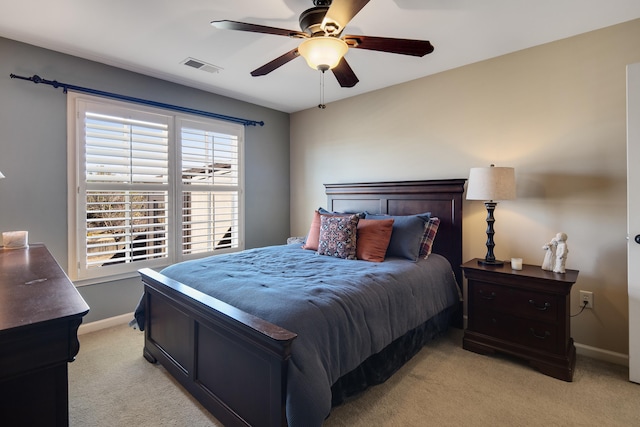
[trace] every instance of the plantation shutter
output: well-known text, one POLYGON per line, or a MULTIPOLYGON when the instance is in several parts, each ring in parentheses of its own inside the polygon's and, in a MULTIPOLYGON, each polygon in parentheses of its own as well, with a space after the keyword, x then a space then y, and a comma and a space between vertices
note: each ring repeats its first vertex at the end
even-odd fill
POLYGON ((225 127, 219 125, 215 127, 208 123, 189 120, 179 120, 181 153, 181 181, 182 207, 179 214, 182 222, 182 241, 180 250, 185 255, 212 251, 227 248, 237 248, 239 244, 239 202, 240 198, 239 151, 239 141, 238 132, 231 126, 228 133, 224 132, 225 127))
POLYGON ((76 164, 69 176, 70 188, 69 197, 70 217, 69 273, 74 280, 129 276, 144 267, 158 267, 219 252, 230 252, 243 249, 242 196, 243 175, 242 169, 244 126, 206 118, 202 119, 98 98, 73 95, 69 117, 74 117, 69 146, 69 161, 76 164))
POLYGON ((131 269, 123 264, 153 260, 168 257, 169 159, 169 117, 132 110, 126 110, 126 117, 121 109, 114 111, 108 106, 86 103, 82 111, 84 128, 84 178, 81 185, 85 198, 86 219, 84 254, 80 270, 109 267, 115 271, 131 269))

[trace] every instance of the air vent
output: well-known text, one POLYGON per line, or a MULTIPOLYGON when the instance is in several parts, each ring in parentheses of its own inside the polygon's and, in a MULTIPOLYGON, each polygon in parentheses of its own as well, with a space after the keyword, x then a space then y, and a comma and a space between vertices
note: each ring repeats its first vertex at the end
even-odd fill
POLYGON ((193 58, 187 58, 181 63, 190 67, 211 73, 215 73, 219 72, 222 68, 193 58))

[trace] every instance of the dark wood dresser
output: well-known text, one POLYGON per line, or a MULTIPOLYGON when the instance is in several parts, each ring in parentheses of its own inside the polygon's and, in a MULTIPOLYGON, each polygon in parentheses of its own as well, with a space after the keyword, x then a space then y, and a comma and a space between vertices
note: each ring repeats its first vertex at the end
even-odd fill
POLYGON ((565 381, 572 381, 575 364, 576 350, 570 334, 570 293, 572 285, 576 282, 579 272, 575 270, 567 270, 564 274, 550 272, 533 265, 524 265, 522 270, 512 270, 508 262, 502 267, 478 265, 478 260, 474 259, 461 266, 468 281, 468 323, 463 340, 463 348, 479 353, 486 354, 498 351, 522 358, 543 373, 565 381))
POLYGON ((35 243, 26 249, 0 249, 0 424, 8 426, 68 426, 68 389, 67 364, 74 359, 79 350, 77 331, 89 308, 72 283, 44 245, 35 243))

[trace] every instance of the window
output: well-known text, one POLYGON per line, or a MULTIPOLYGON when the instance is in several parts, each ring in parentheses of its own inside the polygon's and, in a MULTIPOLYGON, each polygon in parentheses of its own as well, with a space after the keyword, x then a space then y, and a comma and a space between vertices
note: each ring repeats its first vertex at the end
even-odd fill
POLYGON ((69 213, 70 239, 69 244, 70 276, 74 279, 92 279, 128 275, 144 267, 157 267, 192 258, 243 249, 242 196, 242 162, 244 128, 240 125, 94 97, 69 93, 69 213))

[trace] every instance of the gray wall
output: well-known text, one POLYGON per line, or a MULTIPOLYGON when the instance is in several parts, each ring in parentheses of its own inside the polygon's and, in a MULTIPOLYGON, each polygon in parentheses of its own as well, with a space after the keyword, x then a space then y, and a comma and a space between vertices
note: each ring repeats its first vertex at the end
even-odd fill
MULTIPOLYGON (((66 98, 61 89, 10 78, 11 73, 23 76, 38 75, 46 79, 145 99, 265 122, 263 127, 247 126, 245 134, 246 248, 284 243, 289 233, 289 115, 284 113, 71 56, 6 39, 0 37, 0 169, 7 178, 0 181, 0 231, 29 230, 29 242, 43 242, 63 268, 67 270, 67 165, 66 98)), ((143 289, 138 278, 77 287, 92 309, 83 321, 94 321, 133 311, 143 289)))

